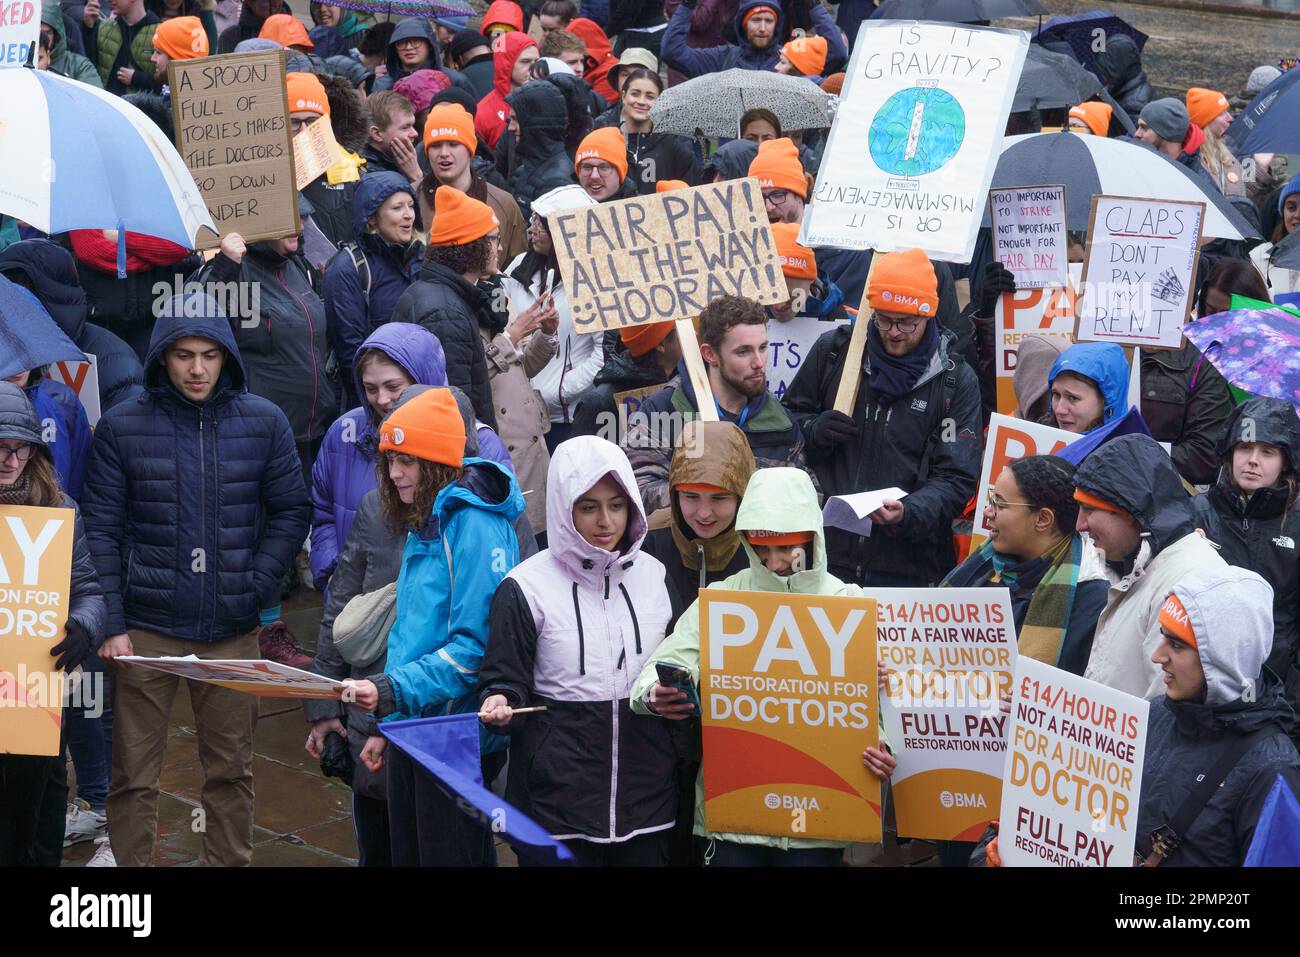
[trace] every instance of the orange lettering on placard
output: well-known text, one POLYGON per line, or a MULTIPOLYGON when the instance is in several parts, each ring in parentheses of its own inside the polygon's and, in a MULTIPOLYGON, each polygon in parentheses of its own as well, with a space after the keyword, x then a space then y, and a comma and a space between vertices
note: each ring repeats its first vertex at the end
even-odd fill
POLYGON ((1003 469, 1013 460, 1029 455, 1036 454, 1036 444, 1029 434, 1016 429, 1003 426, 997 430, 991 469, 989 473, 989 482, 996 482, 1003 469), (1019 451, 1011 452, 1013 443, 1018 447, 1019 451))
POLYGON ((1065 317, 1074 317, 1077 306, 1078 293, 1072 288, 1068 287, 1064 289, 1053 289, 1040 322, 1040 328, 1049 329, 1055 319, 1065 317))
POLYGON ((75 377, 64 361, 57 361, 61 380, 71 388, 79 395, 89 371, 90 366, 85 363, 79 363, 75 377))
POLYGON ((1050 329, 1055 319, 1066 317, 1073 317, 1077 307, 1078 293, 1072 286, 1063 288, 1024 290, 1019 290, 1015 293, 1005 293, 1002 298, 1003 312, 1003 329, 1010 330, 1019 328, 1016 318, 1016 313, 1024 311, 1037 311, 1045 295, 1049 297, 1038 322, 1038 329, 1050 329))

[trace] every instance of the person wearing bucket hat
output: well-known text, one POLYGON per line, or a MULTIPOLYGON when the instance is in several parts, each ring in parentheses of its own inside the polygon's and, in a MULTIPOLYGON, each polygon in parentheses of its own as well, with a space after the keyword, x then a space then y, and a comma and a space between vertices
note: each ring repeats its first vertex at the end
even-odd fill
MULTIPOLYGON (((466 427, 452 391, 433 387, 400 404, 379 426, 379 447, 384 467, 379 470, 378 498, 386 521, 407 531, 397 583, 397 615, 388 636, 383 669, 349 683, 357 706, 374 715, 380 724, 436 713, 460 714, 477 709, 476 683, 488 638, 490 601, 507 572, 520 561, 514 521, 524 508, 522 495, 511 473, 496 462, 465 455, 466 427)), ((393 866, 490 866, 495 863, 491 832, 458 811, 399 748, 390 748, 377 727, 359 751, 362 766, 371 774, 386 770, 391 857, 393 866)), ((506 757, 496 741, 484 733, 480 771, 488 787, 499 772, 506 757)))
POLYGON ((619 332, 619 348, 607 359, 595 378, 592 388, 578 400, 573 420, 574 434, 600 434, 606 437, 623 438, 617 432, 617 405, 615 397, 618 393, 663 385, 673 379, 682 354, 673 321, 624 327, 619 332))
POLYGON ((168 65, 173 60, 186 60, 206 57, 209 53, 209 42, 202 23, 198 17, 184 16, 171 19, 160 24, 152 39, 154 51, 151 58, 155 71, 155 76, 159 83, 166 84, 168 65))
MULTIPOLYGON (((79 512, 61 487, 44 434, 42 421, 21 387, 0 379, 0 505, 64 509, 73 522, 71 570, 66 621, 61 639, 45 641, 51 661, 43 670, 71 672, 82 664, 105 635, 107 610, 79 512)), ((53 756, 0 754, 0 823, 0 866, 59 865, 59 853, 47 849, 63 847, 64 811, 67 802, 66 755, 61 751, 53 756), (62 781, 61 790, 51 785, 62 781)))
POLYGON ((485 284, 497 271, 500 223, 490 206, 450 186, 440 186, 435 194, 426 255, 418 280, 401 295, 393 309, 392 321, 416 322, 439 337, 446 355, 449 382, 465 391, 473 403, 477 418, 495 428, 496 421, 479 325, 493 325, 491 287, 485 284))
POLYGON ((644 47, 631 47, 623 52, 620 56, 618 62, 611 66, 607 76, 610 84, 620 95, 627 72, 638 67, 658 73, 660 65, 659 59, 653 51, 644 47))
POLYGON ((982 407, 978 377, 955 352, 955 336, 938 321, 939 289, 935 268, 921 249, 876 255, 865 302, 874 311, 868 326, 864 366, 851 416, 835 410, 834 405, 852 328, 843 326, 822 336, 802 364, 784 396, 784 403, 801 424, 809 443, 809 460, 826 495, 843 495, 866 488, 897 487, 908 493, 905 499, 887 501, 870 517, 876 526, 870 538, 837 529, 827 531, 831 568, 844 579, 869 585, 915 587, 938 582, 956 563, 949 529, 976 490, 981 457, 982 407), (861 449, 879 450, 864 459, 861 449))

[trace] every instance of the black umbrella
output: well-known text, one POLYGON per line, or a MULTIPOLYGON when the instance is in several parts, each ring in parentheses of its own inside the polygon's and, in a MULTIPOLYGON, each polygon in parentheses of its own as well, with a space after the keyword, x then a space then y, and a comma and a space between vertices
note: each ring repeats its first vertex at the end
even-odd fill
POLYGON ((900 19, 945 22, 977 22, 1006 17, 1029 16, 1038 16, 1048 13, 1047 9, 1037 0, 887 0, 872 14, 871 19, 900 19))
POLYGON ((1119 17, 1105 10, 1095 10, 1079 14, 1054 17, 1040 27, 1033 38, 1033 43, 1054 46, 1067 43, 1075 59, 1091 72, 1098 73, 1095 62, 1099 29, 1106 38, 1119 34, 1130 36, 1141 52, 1148 38, 1146 34, 1135 28, 1119 17))
POLYGON ((1101 84, 1097 78, 1071 57, 1030 44, 1010 110, 1017 112, 1068 107, 1091 99, 1101 93, 1101 84))
POLYGON ((1270 252, 1269 259, 1270 265, 1281 268, 1300 270, 1300 230, 1296 230, 1280 240, 1270 252))
POLYGON ((1224 136, 1238 157, 1260 152, 1300 153, 1300 124, 1295 121, 1300 112, 1300 68, 1294 68, 1282 74, 1262 90, 1238 116, 1224 136))

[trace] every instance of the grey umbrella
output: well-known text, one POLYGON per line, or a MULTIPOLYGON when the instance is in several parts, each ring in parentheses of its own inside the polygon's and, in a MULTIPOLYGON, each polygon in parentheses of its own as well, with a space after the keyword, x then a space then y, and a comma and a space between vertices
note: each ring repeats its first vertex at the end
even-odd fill
POLYGON ((656 132, 693 134, 698 130, 708 137, 738 137, 740 119, 747 110, 763 107, 776 115, 784 131, 828 128, 831 124, 829 105, 832 98, 807 78, 752 70, 733 69, 718 73, 704 75, 668 89, 659 97, 649 115, 656 132))
POLYGON ((1011 108, 1013 112, 1069 107, 1086 101, 1098 95, 1102 88, 1099 80, 1074 59, 1064 54, 1051 51, 1037 45, 1030 44, 1011 108))

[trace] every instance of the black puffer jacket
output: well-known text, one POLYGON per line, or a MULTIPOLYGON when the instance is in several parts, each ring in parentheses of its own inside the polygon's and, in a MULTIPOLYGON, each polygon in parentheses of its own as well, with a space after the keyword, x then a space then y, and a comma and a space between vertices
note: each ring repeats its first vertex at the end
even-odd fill
POLYGON ((86 297, 78 278, 75 259, 68 250, 49 240, 36 239, 17 242, 0 251, 0 274, 27 287, 39 300, 62 330, 83 352, 96 357, 101 413, 143 390, 143 370, 137 355, 126 342, 109 330, 86 321, 86 297))
POLYGON ((480 325, 490 327, 499 320, 492 314, 489 295, 443 265, 426 259, 417 280, 401 295, 393 309, 390 321, 419 323, 437 336, 444 350, 449 385, 458 386, 471 398, 477 419, 495 429, 496 421, 480 325))
POLYGON ((602 430, 602 414, 613 416, 616 411, 615 395, 621 392, 664 384, 669 378, 650 353, 640 359, 632 357, 625 349, 612 355, 596 375, 592 388, 578 402, 573 415, 573 435, 600 435, 616 442, 618 438, 602 430))
POLYGON ((628 179, 635 180, 639 195, 655 194, 657 182, 663 180, 682 180, 693 186, 700 184, 701 167, 690 138, 679 134, 650 132, 627 134, 629 164, 628 179))
POLYGON ((1283 400, 1253 397, 1234 410, 1217 449, 1223 466, 1217 483, 1206 494, 1193 499, 1197 524, 1219 548, 1221 555, 1229 564, 1251 569, 1261 575, 1273 588, 1274 639, 1266 665, 1290 686, 1296 685, 1295 656, 1300 646, 1300 625, 1297 621, 1297 598, 1300 594, 1300 505, 1293 501, 1286 484, 1258 490, 1246 499, 1231 479, 1233 448, 1244 441, 1266 442, 1282 449, 1291 468, 1300 460, 1300 419, 1291 405, 1283 400))
POLYGON ((1118 103, 1135 121, 1141 111, 1154 97, 1154 92, 1141 66, 1140 52, 1134 40, 1126 35, 1121 34, 1107 37, 1105 49, 1097 54, 1096 63, 1108 91, 1118 103))
MULTIPOLYGON (((955 338, 945 330, 929 367, 910 393, 885 406, 875 398, 869 385, 869 357, 864 349, 863 372, 852 417, 859 428, 855 440, 824 449, 808 444, 808 459, 825 495, 840 495, 898 486, 907 492, 902 523, 876 528, 871 538, 828 527, 826 534, 830 572, 848 582, 861 582, 872 574, 919 585, 937 584, 955 564, 951 525, 976 490, 981 460, 982 412, 978 376, 952 351, 955 338)), ((852 330, 844 325, 819 337, 782 399, 808 438, 814 420, 822 412, 833 408, 852 330)))
POLYGON ((564 138, 568 120, 564 94, 553 84, 544 80, 535 80, 527 83, 505 98, 520 126, 519 137, 508 160, 507 189, 514 196, 525 222, 531 217, 531 202, 551 190, 574 182, 572 157, 565 149, 564 138))

